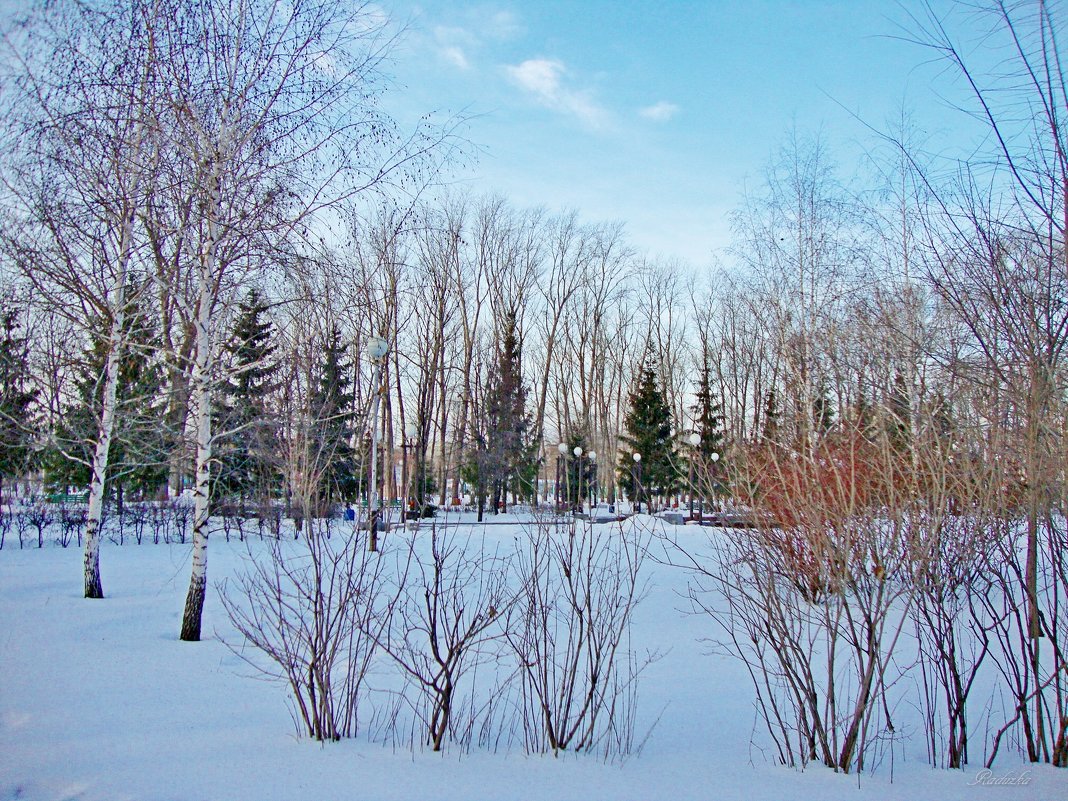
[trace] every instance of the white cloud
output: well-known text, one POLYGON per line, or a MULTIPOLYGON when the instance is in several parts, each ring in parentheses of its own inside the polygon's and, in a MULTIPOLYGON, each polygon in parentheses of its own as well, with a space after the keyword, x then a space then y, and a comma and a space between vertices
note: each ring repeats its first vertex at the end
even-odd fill
POLYGON ((673 103, 665 101, 661 101, 639 110, 639 115, 647 119, 660 122, 669 120, 679 111, 679 107, 673 103))
POLYGON ((469 10, 458 19, 453 19, 451 24, 438 24, 433 29, 433 48, 440 59, 450 65, 464 71, 475 69, 480 55, 493 44, 511 40, 520 35, 523 29, 517 17, 511 11, 477 7, 469 10))
POLYGON ((455 67, 465 71, 471 69, 472 65, 468 55, 468 49, 477 46, 477 39, 468 31, 460 27, 444 26, 437 26, 433 32, 436 46, 438 53, 443 60, 455 67))
POLYGON ((506 72, 514 83, 546 107, 558 112, 578 118, 582 123, 592 128, 602 127, 607 119, 607 113, 586 92, 570 89, 564 85, 563 77, 566 73, 566 67, 561 61, 552 59, 529 59, 515 66, 506 66, 506 72))
POLYGON ((454 66, 462 70, 466 70, 470 69, 471 65, 464 51, 461 47, 454 45, 442 47, 440 53, 443 59, 454 66))

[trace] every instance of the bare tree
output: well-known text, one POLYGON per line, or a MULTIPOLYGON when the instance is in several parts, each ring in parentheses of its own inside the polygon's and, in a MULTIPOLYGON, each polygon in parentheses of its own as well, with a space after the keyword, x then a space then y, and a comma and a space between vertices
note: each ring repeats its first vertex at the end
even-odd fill
POLYGON ((23 116, 11 146, 17 156, 7 182, 19 204, 20 231, 7 234, 6 244, 52 314, 69 317, 76 325, 99 320, 106 329, 102 393, 91 460, 84 565, 85 597, 103 598, 99 561, 99 534, 113 433, 116 427, 119 366, 127 346, 129 309, 146 289, 145 236, 137 223, 155 183, 159 150, 160 56, 158 21, 173 13, 172 5, 161 0, 134 1, 99 7, 81 3, 41 8, 31 23, 35 36, 15 54, 22 69, 15 107, 23 116))
POLYGON ((432 136, 400 140, 374 102, 383 87, 378 68, 393 39, 372 9, 314 1, 292 5, 272 0, 203 0, 169 20, 166 31, 167 143, 174 190, 169 211, 153 216, 164 264, 175 268, 162 279, 182 289, 175 297, 181 319, 191 332, 190 399, 195 457, 192 571, 181 638, 198 640, 205 592, 210 475, 213 452, 213 389, 218 381, 220 321, 232 299, 232 290, 243 278, 268 267, 276 248, 309 239, 310 229, 341 204, 413 174, 440 138, 432 136))

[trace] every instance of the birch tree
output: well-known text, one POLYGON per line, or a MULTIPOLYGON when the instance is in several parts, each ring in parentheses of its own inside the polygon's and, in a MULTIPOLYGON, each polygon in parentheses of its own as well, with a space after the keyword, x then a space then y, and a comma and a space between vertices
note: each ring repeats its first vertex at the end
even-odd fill
POLYGON ((199 640, 206 585, 210 474, 216 433, 212 429, 213 394, 219 378, 220 326, 237 283, 268 268, 277 250, 294 250, 324 229, 331 212, 373 190, 383 191, 405 184, 441 139, 424 131, 401 141, 391 120, 376 105, 383 88, 379 67, 393 40, 376 7, 311 0, 289 3, 272 0, 202 0, 186 5, 168 21, 168 148, 185 195, 179 193, 168 234, 178 275, 172 277, 185 289, 177 304, 192 334, 190 375, 191 427, 195 453, 192 569, 181 633, 182 640, 199 640))
POLYGON ((109 457, 116 423, 119 370, 126 346, 128 309, 145 285, 140 268, 143 239, 137 220, 153 184, 158 146, 156 121, 159 69, 156 22, 172 12, 164 0, 131 0, 98 7, 87 3, 42 6, 29 24, 34 33, 13 55, 20 68, 15 106, 20 122, 9 145, 16 155, 7 180, 17 203, 16 219, 21 226, 5 236, 7 246, 50 310, 84 327, 86 320, 101 320, 106 331, 102 392, 91 461, 84 561, 84 590, 86 598, 103 598, 99 561, 99 535, 109 457))

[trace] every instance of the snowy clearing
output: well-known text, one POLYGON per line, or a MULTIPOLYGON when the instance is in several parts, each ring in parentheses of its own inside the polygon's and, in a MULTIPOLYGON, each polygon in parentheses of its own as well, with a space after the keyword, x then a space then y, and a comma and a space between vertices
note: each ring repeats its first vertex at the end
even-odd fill
MULTIPOLYGON (((908 720, 900 727, 913 733, 884 756, 873 775, 845 776, 813 764, 803 771, 776 766, 753 744, 762 741, 753 708, 753 690, 740 662, 710 652, 701 639, 715 634, 707 616, 683 614, 686 573, 649 561, 650 594, 636 611, 632 648, 665 653, 642 674, 638 697, 638 738, 656 722, 641 753, 611 764, 593 755, 527 756, 520 746, 487 750, 389 748, 361 737, 323 745, 295 735, 284 685, 260 680, 223 642, 239 640, 220 603, 218 583, 242 570, 257 541, 246 544, 213 536, 209 559, 210 586, 203 643, 178 641, 191 545, 105 545, 102 555, 105 601, 82 599, 82 554, 76 547, 17 550, 8 543, 0 558, 0 799, 115 801, 126 799, 422 799, 762 799, 1054 799, 1068 796, 1065 772, 1022 763, 1015 752, 1003 752, 990 776, 979 772, 980 758, 966 772, 931 769, 926 763, 918 720, 908 720), (992 780, 1023 776, 1025 785, 989 786, 992 780)), ((486 539, 508 543, 521 533, 520 526, 485 526, 486 539)), ((709 532, 691 527, 672 532, 680 537, 705 538, 709 532)))

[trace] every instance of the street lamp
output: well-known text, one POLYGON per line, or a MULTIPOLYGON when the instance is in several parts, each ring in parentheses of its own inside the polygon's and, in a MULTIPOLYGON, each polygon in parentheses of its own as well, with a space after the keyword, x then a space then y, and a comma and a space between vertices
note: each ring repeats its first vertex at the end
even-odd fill
MULTIPOLYGON (((689 466, 689 515, 692 520, 694 513, 694 463, 699 454, 698 448, 701 442, 701 437, 699 433, 695 431, 688 437, 692 450, 689 466)), ((703 512, 703 507, 699 514, 703 512)))
POLYGON ((412 421, 405 424, 405 433, 404 452, 405 456, 404 471, 407 490, 406 497, 409 516, 418 508, 422 508, 422 500, 417 483, 419 477, 418 460, 416 455, 417 441, 419 429, 412 421))
POLYGON ((557 447, 558 452, 556 478, 556 510, 558 515, 562 510, 562 504, 561 485, 565 480, 565 460, 568 447, 566 442, 561 441, 557 447))
POLYGON ((382 391, 382 376, 384 360, 389 348, 388 341, 381 336, 372 336, 367 339, 365 353, 374 366, 372 382, 372 406, 369 422, 371 429, 371 441, 370 478, 368 496, 368 547, 371 552, 377 551, 377 531, 379 512, 379 503, 377 483, 378 412, 382 391))
POLYGON ((576 445, 573 449, 573 453, 576 458, 576 497, 574 503, 571 502, 570 493, 568 493, 568 501, 573 515, 576 511, 582 505, 583 491, 583 483, 584 473, 582 460, 583 450, 581 446, 576 445))
POLYGON ((596 452, 590 451, 588 455, 590 461, 591 475, 591 479, 589 483, 590 509, 591 516, 597 501, 597 481, 598 475, 597 471, 596 452))
MULTIPOLYGON (((717 452, 712 452, 709 457, 713 463, 712 470, 712 475, 711 479, 713 483, 713 489, 715 492, 716 484, 717 480, 715 476, 716 472, 716 464, 720 459, 720 454, 717 452)), ((718 502, 716 505, 718 509, 718 502)))
POLYGON ((632 470, 632 486, 634 491, 635 503, 635 509, 636 513, 641 514, 641 508, 640 489, 641 481, 641 454, 635 451, 632 456, 633 461, 632 470))

